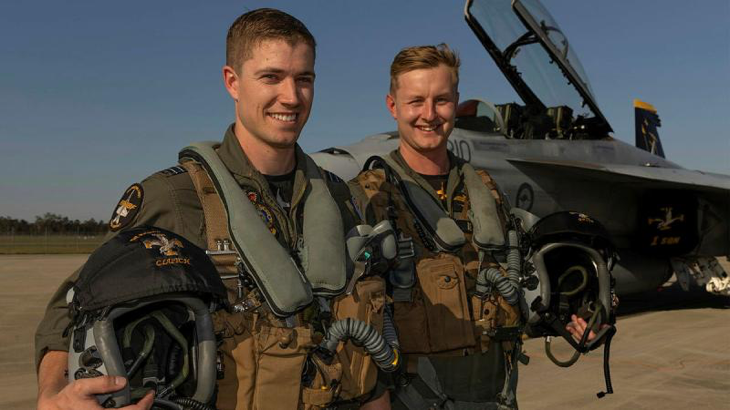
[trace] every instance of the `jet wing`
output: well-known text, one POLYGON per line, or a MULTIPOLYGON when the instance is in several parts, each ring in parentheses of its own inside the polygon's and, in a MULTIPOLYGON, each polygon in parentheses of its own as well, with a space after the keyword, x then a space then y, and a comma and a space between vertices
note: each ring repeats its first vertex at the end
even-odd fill
POLYGON ((679 168, 667 168, 618 164, 600 164, 575 161, 564 161, 522 158, 512 158, 507 161, 519 169, 532 168, 543 173, 549 170, 555 173, 564 174, 573 178, 582 176, 588 179, 602 180, 613 182, 623 182, 631 184, 649 184, 656 188, 669 188, 690 189, 704 191, 730 191, 730 177, 722 175, 690 170, 679 168))

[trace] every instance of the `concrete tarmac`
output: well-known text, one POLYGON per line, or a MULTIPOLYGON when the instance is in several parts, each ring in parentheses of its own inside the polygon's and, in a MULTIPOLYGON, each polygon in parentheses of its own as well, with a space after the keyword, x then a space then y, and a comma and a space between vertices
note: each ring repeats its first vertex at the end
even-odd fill
MULTIPOLYGON (((526 341, 526 350, 531 359, 529 366, 520 366, 518 397, 521 410, 575 408, 598 409, 730 409, 730 308, 730 299, 708 295, 699 289, 686 293, 673 286, 658 292, 623 298, 618 325, 619 331, 611 346, 611 370, 614 394, 597 400, 595 393, 604 390, 602 348, 581 358, 578 363, 569 368, 558 368, 545 357, 542 339, 526 341)), ((86 260, 87 255, 2 255, 0 262, 0 409, 34 409, 37 389, 33 353, 33 336, 49 298, 63 279, 86 260)), ((562 358, 568 357, 567 343, 555 342, 554 353, 562 358)), ((725 269, 730 272, 730 264, 723 262, 725 269)))
MULTIPOLYGON (((603 370, 603 347, 581 357, 576 364, 568 368, 562 368, 553 364, 544 353, 544 339, 528 340, 524 347, 531 359, 528 366, 520 366, 518 401, 521 409, 730 409, 730 298, 709 295, 703 289, 695 288, 688 292, 682 291, 677 284, 654 292, 622 298, 617 326, 618 331, 611 344, 610 353, 610 371, 614 393, 599 399, 595 394, 606 389, 603 370)), ((561 360, 567 360, 573 351, 566 341, 554 339, 552 352, 561 360)))

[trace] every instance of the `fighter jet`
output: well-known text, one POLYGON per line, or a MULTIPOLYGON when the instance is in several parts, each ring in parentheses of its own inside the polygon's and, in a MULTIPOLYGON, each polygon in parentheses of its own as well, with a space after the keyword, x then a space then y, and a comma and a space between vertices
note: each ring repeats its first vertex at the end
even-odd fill
MULTIPOLYGON (((539 0, 467 0, 465 7, 466 22, 524 103, 493 104, 485 100, 470 100, 459 104, 455 129, 447 144, 451 151, 476 167, 486 169, 494 177, 513 205, 541 217, 560 211, 579 211, 598 219, 606 226, 619 250, 620 261, 613 271, 617 281, 616 293, 623 295, 657 288, 675 273, 681 285, 688 290, 691 279, 711 292, 730 296, 730 277, 717 262, 716 256, 730 256, 730 176, 687 170, 665 158, 657 130, 660 124, 656 110, 646 102, 635 101, 636 123, 636 147, 611 137, 612 128, 600 110, 580 62, 557 24, 539 0)), ((347 180, 355 176, 370 156, 386 154, 398 146, 398 132, 388 132, 368 137, 352 145, 328 148, 312 155, 319 165, 347 180)))

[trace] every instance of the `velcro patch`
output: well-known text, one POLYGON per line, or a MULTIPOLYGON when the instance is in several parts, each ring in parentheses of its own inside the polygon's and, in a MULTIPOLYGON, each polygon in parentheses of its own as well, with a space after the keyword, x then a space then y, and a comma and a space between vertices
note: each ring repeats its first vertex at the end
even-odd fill
POLYGON ((141 185, 136 183, 127 188, 127 189, 118 203, 112 216, 109 222, 109 228, 113 233, 129 225, 135 218, 142 204, 143 198, 143 189, 141 185))

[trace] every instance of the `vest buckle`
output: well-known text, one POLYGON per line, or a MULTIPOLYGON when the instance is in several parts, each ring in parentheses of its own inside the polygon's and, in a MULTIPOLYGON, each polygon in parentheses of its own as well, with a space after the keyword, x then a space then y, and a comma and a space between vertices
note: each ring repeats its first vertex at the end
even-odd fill
POLYGON ((206 254, 210 256, 236 254, 235 250, 231 249, 231 240, 227 239, 216 239, 216 250, 206 250, 206 254))

